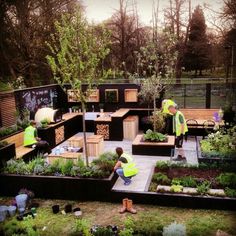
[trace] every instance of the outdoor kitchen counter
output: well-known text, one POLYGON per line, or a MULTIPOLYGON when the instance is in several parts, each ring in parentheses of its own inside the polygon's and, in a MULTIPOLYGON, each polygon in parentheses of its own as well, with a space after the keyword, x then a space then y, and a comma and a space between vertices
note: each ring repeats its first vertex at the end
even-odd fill
POLYGON ((95 119, 95 122, 111 122, 112 120, 111 116, 107 115, 103 115, 95 119))
POLYGON ((122 109, 124 108, 120 109, 112 114, 111 117, 123 117, 131 110, 129 109, 122 109))
POLYGON ((53 148, 58 145, 65 140, 69 138, 75 134, 81 131, 82 131, 82 113, 65 113, 63 116, 61 121, 56 123, 51 124, 44 128, 38 128, 38 136, 49 143, 51 148, 53 148))

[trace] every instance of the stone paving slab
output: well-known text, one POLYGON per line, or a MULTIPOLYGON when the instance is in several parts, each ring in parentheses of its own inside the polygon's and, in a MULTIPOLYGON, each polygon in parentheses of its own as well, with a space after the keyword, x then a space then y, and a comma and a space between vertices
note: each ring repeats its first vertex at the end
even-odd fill
MULTIPOLYGON (((132 178, 132 184, 128 186, 124 186, 122 178, 118 178, 118 179, 113 187, 113 190, 138 191, 148 191, 148 189, 151 179, 154 168, 157 161, 170 161, 171 159, 170 157, 162 156, 149 156, 133 155, 134 162, 135 162, 139 170, 138 175, 132 178)), ((197 158, 195 137, 189 136, 187 142, 185 140, 183 145, 186 155, 187 163, 192 164, 198 164, 197 158)), ((122 141, 104 141, 104 152, 109 151, 115 151, 116 147, 122 147, 125 153, 132 155, 132 141, 128 140, 124 140, 122 141)), ((93 157, 89 157, 89 163, 95 158, 93 157)), ((67 145, 67 141, 66 141, 59 146, 67 145)), ((87 137, 93 135, 93 133, 87 133, 87 137)), ((77 136, 82 136, 82 133, 78 133, 77 136)), ((176 152, 175 154, 174 159, 176 156, 176 152)))

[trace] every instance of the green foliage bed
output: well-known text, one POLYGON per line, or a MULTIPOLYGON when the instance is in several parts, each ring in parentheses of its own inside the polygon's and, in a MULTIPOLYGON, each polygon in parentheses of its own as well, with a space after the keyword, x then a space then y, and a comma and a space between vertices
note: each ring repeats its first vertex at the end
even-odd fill
POLYGON ((200 145, 202 154, 203 157, 212 158, 212 157, 229 158, 236 158, 236 126, 234 126, 234 127, 226 131, 217 131, 216 133, 212 133, 208 135, 206 139, 200 141, 200 145))
MULTIPOLYGON (((156 164, 155 173, 153 174, 152 181, 150 185, 149 191, 156 192, 157 190, 157 186, 160 185, 170 186, 170 191, 176 193, 181 193, 184 187, 190 188, 194 188, 197 190, 193 192, 189 192, 186 194, 208 195, 221 196, 236 197, 236 172, 235 174, 236 166, 227 164, 219 166, 211 164, 200 164, 197 166, 193 165, 173 164, 169 162, 159 161, 156 164), (215 195, 209 192, 210 189, 223 189, 225 194, 221 195, 221 193, 215 195)), ((162 188, 158 192, 165 192, 162 188)))
POLYGON ((105 152, 107 153, 102 154, 99 158, 93 161, 92 162, 89 167, 85 166, 84 161, 80 159, 75 163, 71 160, 60 160, 62 159, 55 160, 52 164, 48 164, 45 158, 39 156, 27 163, 22 160, 16 160, 12 159, 8 161, 6 167, 2 171, 2 173, 10 174, 31 175, 35 175, 58 176, 65 176, 95 178, 104 178, 109 177, 112 172, 114 166, 116 162, 117 158, 116 154, 109 152, 105 152))

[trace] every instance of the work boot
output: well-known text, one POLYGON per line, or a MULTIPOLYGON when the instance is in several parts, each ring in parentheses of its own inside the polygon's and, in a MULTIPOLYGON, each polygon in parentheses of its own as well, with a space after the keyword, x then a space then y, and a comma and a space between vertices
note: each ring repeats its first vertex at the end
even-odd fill
POLYGON ((119 211, 120 214, 122 214, 126 212, 127 208, 127 203, 128 199, 126 198, 122 200, 123 205, 121 209, 119 211))
POLYGON ((137 212, 133 207, 133 201, 128 199, 127 202, 127 211, 133 214, 136 214, 137 212))

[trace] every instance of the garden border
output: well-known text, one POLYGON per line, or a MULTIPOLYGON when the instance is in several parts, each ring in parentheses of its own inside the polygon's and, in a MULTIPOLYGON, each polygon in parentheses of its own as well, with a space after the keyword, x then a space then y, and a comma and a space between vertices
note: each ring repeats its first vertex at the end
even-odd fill
POLYGON ((205 196, 192 196, 185 194, 158 193, 154 192, 142 192, 130 191, 112 190, 112 201, 117 202, 121 202, 123 198, 127 198, 132 199, 134 203, 145 204, 149 204, 162 206, 175 207, 187 208, 198 209, 208 209, 227 210, 236 211, 236 198, 223 197, 205 196))
POLYGON ((32 190, 37 198, 69 199, 72 200, 88 200, 111 201, 111 189, 118 177, 116 174, 112 173, 108 178, 99 179, 93 178, 86 178, 63 176, 51 176, 29 175, 5 174, 0 174, 0 195, 4 196, 15 196, 21 188, 26 188, 32 190))

